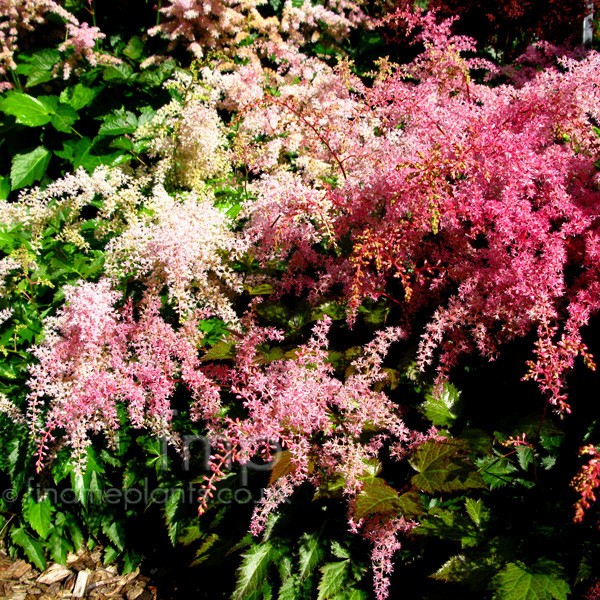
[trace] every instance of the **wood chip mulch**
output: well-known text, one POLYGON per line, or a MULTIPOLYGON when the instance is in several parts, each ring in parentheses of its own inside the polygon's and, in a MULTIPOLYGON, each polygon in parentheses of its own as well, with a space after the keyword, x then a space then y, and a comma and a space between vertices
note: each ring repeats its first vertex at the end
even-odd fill
POLYGON ((100 550, 75 554, 69 554, 66 565, 49 564, 47 569, 41 572, 22 559, 11 560, 5 552, 0 549, 0 598, 7 600, 56 600, 60 599, 119 600, 157 600, 157 588, 150 583, 149 578, 140 574, 139 570, 120 576, 116 566, 110 565, 105 567, 102 563, 100 550))

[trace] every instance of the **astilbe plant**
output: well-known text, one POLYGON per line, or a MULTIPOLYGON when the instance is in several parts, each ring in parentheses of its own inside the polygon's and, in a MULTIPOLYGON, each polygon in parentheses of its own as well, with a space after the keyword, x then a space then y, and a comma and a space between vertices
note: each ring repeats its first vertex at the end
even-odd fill
POLYGON ((170 424, 172 417, 171 398, 180 378, 186 383, 198 403, 197 413, 208 419, 216 417, 219 407, 218 389, 201 372, 196 344, 198 340, 191 318, 180 330, 176 330, 159 315, 160 299, 147 295, 136 311, 129 300, 122 309, 115 307, 121 295, 112 289, 107 279, 94 284, 84 283, 64 289, 67 303, 57 316, 47 321, 44 341, 32 350, 39 363, 31 366, 30 391, 26 418, 37 447, 38 469, 42 469, 57 430, 65 431, 58 442, 70 446, 76 467, 80 472, 85 467, 91 434, 104 433, 110 441, 121 425, 118 404, 126 406, 127 416, 135 427, 146 427, 156 434, 175 440, 170 424))
POLYGON ((247 414, 244 419, 226 417, 213 423, 209 429, 215 440, 220 440, 220 451, 211 457, 212 474, 200 499, 200 513, 205 511, 219 478, 223 476, 223 464, 232 459, 243 464, 256 455, 272 460, 272 446, 285 449, 286 462, 254 510, 251 530, 256 536, 264 530, 269 515, 303 483, 308 482, 318 488, 337 476, 343 480, 343 492, 348 504, 348 517, 352 531, 360 532, 374 544, 373 556, 375 589, 379 599, 387 597, 388 577, 392 571, 391 558, 400 547, 398 535, 409 531, 416 524, 391 515, 358 516, 357 502, 372 463, 376 463, 384 447, 395 446, 397 456, 407 455, 398 449, 412 449, 436 435, 435 428, 426 434, 409 429, 402 420, 398 408, 385 393, 374 391, 372 386, 386 378, 382 363, 391 343, 402 337, 402 332, 396 327, 377 332, 375 339, 364 347, 362 355, 352 363, 354 372, 343 382, 333 375, 333 366, 328 362, 327 335, 332 321, 327 316, 315 325, 311 339, 297 350, 294 358, 275 360, 265 367, 257 359, 257 347, 265 341, 282 340, 283 334, 276 330, 255 327, 250 313, 243 322, 246 330, 237 343, 234 364, 227 374, 221 373, 220 378, 243 404, 247 414), (374 432, 368 439, 364 439, 365 429, 374 432))
POLYGON ((395 404, 384 393, 374 391, 372 387, 386 377, 381 365, 391 343, 402 337, 397 327, 381 331, 353 363, 354 372, 343 382, 334 376, 327 352, 330 318, 318 322, 308 343, 296 350, 295 358, 276 360, 264 367, 257 359, 257 347, 263 342, 283 339, 281 331, 257 327, 250 312, 244 319, 242 333, 238 333, 234 364, 228 368, 204 366, 200 363, 198 321, 209 314, 201 310, 176 329, 160 316, 160 299, 148 293, 135 308, 131 300, 119 308, 120 294, 112 288, 107 278, 96 284, 85 283, 65 289, 67 303, 57 316, 46 321, 45 340, 32 351, 39 362, 31 367, 29 402, 26 419, 37 448, 38 470, 47 462, 52 442, 69 445, 76 468, 83 471, 92 435, 102 433, 111 441, 122 424, 119 405, 124 406, 126 417, 136 429, 144 427, 178 445, 177 433, 172 430, 171 398, 180 382, 191 391, 193 417, 203 422, 218 451, 211 457, 212 476, 206 481, 199 512, 203 512, 218 480, 224 475, 223 464, 232 460, 243 464, 256 455, 272 461, 272 444, 282 447, 289 456, 288 463, 255 509, 250 530, 257 535, 264 529, 268 515, 306 481, 318 488, 334 476, 342 477, 351 528, 373 542, 374 578, 378 598, 386 598, 392 556, 400 546, 397 535, 414 527, 414 523, 391 515, 357 516, 357 503, 371 464, 388 444, 396 447, 396 456, 406 456, 408 450, 437 435, 434 428, 426 435, 406 427, 395 404), (223 416, 222 392, 232 393, 242 402, 247 414, 244 419, 223 416), (363 439, 365 429, 374 433, 363 439))
POLYGON ((79 23, 75 17, 58 3, 51 0, 3 0, 0 4, 0 75, 6 76, 7 71, 17 69, 14 60, 14 55, 18 48, 19 40, 25 33, 33 31, 45 21, 48 14, 53 13, 58 15, 68 24, 77 27, 79 23))
POLYGON ((207 49, 215 49, 249 58, 256 58, 256 47, 246 44, 258 36, 261 41, 268 41, 284 47, 291 43, 295 48, 310 39, 314 42, 320 38, 322 29, 335 39, 339 39, 367 18, 361 8, 361 3, 354 0, 329 0, 313 3, 309 0, 299 3, 286 0, 283 5, 280 16, 263 16, 260 8, 266 4, 266 0, 216 0, 209 2, 202 0, 170 0, 169 4, 160 9, 163 22, 150 29, 150 35, 161 35, 169 39, 171 48, 182 42, 198 58, 203 57, 207 49))
POLYGON ((229 323, 237 320, 228 297, 241 290, 241 280, 225 261, 226 257, 240 252, 242 247, 229 228, 226 216, 214 206, 209 192, 205 190, 205 198, 191 192, 175 199, 168 194, 162 186, 155 186, 151 200, 146 202, 146 213, 131 219, 127 228, 107 245, 107 261, 106 272, 117 282, 124 278, 134 279, 142 282, 152 293, 159 295, 166 286, 168 298, 182 317, 191 314, 199 307, 206 307, 229 323))
MULTIPOLYGON (((64 79, 69 79, 72 73, 81 73, 79 67, 86 64, 93 67, 99 64, 112 65, 121 64, 121 60, 96 48, 97 42, 107 37, 98 28, 80 20, 60 3, 52 0, 3 0, 0 4, 0 77, 7 78, 9 73, 17 68, 14 57, 23 44, 23 39, 43 25, 52 24, 59 34, 64 34, 64 42, 57 47, 66 55, 65 60, 55 66, 55 73, 61 72, 64 79), (64 27, 58 26, 48 17, 55 15, 64 22, 64 27)), ((13 85, 13 81, 0 81, 0 89, 10 89, 13 85)))
MULTIPOLYGON (((437 360, 438 372, 445 377, 461 355, 474 351, 493 359, 504 342, 537 331, 536 359, 530 363, 529 375, 559 410, 569 410, 561 384, 579 354, 592 366, 579 332, 598 308, 596 208, 599 198, 595 163, 598 141, 592 125, 600 108, 596 82, 599 58, 594 52, 582 61, 564 60, 564 72, 544 72, 520 89, 505 85, 493 88, 473 82, 470 71, 487 65, 461 58, 472 47, 467 39, 452 37, 447 23, 438 24, 429 16, 416 17, 403 13, 399 16, 415 29, 418 22, 425 51, 410 64, 400 67, 386 64, 371 89, 349 95, 353 115, 342 113, 336 131, 343 132, 346 151, 324 139, 314 157, 327 162, 340 179, 336 188, 304 180, 303 186, 287 186, 286 206, 296 206, 291 220, 281 208, 280 182, 278 173, 263 175, 261 193, 247 228, 265 259, 281 257, 281 249, 288 251, 288 277, 293 280, 295 268, 312 294, 325 292, 335 284, 343 285, 352 316, 363 299, 391 296, 408 328, 412 319, 430 314, 420 342, 419 363, 423 368, 437 360), (334 247, 351 238, 352 253, 324 256, 315 245, 316 239, 334 247), (363 147, 370 141, 357 123, 375 125, 377 155, 367 155, 363 147), (577 276, 570 275, 570 265, 581 267, 577 276), (319 275, 306 278, 310 268, 319 275), (318 216, 326 212, 326 224, 318 216)), ((279 112, 280 97, 264 108, 264 119, 279 112)), ((296 127, 301 131, 310 129, 299 114, 296 127)), ((292 162, 280 156, 282 172, 292 162)), ((327 100, 319 99, 320 106, 327 107, 327 100)))
MULTIPOLYGON (((284 462, 253 514, 251 531, 263 532, 268 516, 303 484, 324 487, 341 478, 349 526, 371 541, 376 595, 385 599, 400 534, 409 532, 416 523, 395 513, 360 513, 361 492, 380 457, 407 458, 437 431, 418 432, 406 426, 397 404, 380 389, 386 379, 382 363, 392 343, 411 334, 419 335, 418 366, 423 370, 434 364, 440 383, 466 354, 476 352, 494 360, 504 343, 531 334, 538 335, 528 373, 558 411, 569 411, 563 382, 578 355, 593 366, 580 332, 600 307, 597 156, 599 148, 593 125, 600 116, 598 81, 600 58, 594 53, 540 74, 519 86, 490 87, 473 80, 473 69, 493 70, 487 62, 463 57, 475 47, 468 38, 452 36, 450 21, 439 23, 431 13, 403 11, 384 19, 381 25, 403 24, 416 33, 425 50, 407 66, 382 61, 371 87, 363 85, 346 62, 332 68, 275 39, 255 44, 249 63, 200 69, 201 82, 175 81, 181 94, 137 135, 136 142, 154 138, 147 147, 159 167, 137 173, 99 168, 92 177, 81 171, 45 188, 24 193, 18 203, 0 205, 1 221, 30 228, 33 253, 50 219, 60 211, 68 222, 62 238, 86 250, 86 240, 78 235, 82 208, 97 205, 103 225, 97 235, 109 237, 105 278, 65 288, 66 305, 46 322, 45 339, 35 346, 26 419, 37 448, 38 468, 42 469, 61 443, 69 445, 78 469, 83 470, 92 435, 105 434, 111 441, 124 420, 178 443, 172 424, 174 392, 188 389, 192 417, 201 422, 216 447, 200 501, 204 511, 229 460, 243 464, 255 456, 273 460, 273 443, 281 447, 284 462), (388 298, 401 325, 380 331, 362 350, 344 381, 335 376, 328 354, 329 318, 318 321, 308 342, 272 362, 261 360, 260 348, 285 341, 283 332, 259 325, 260 302, 246 310, 231 298, 242 291, 242 277, 232 268, 246 268, 245 288, 267 282, 277 298, 290 291, 313 300, 335 292, 347 309, 350 326, 364 301, 388 298), (252 174, 237 232, 213 203, 206 181, 232 172, 233 161, 252 174), (202 322, 216 315, 229 325, 226 364, 203 353, 202 322), (217 110, 232 111, 233 152, 228 155, 225 131, 217 110), (264 69, 256 57, 266 51, 276 66, 264 69), (179 184, 192 192, 167 193, 179 184), (231 403, 243 414, 234 418, 231 403)), ((165 8, 166 21, 154 31, 195 44, 207 42, 206 36, 234 34, 244 10, 255 11, 255 4, 209 4, 178 1, 165 8)), ((593 497, 595 462, 576 481, 584 509, 593 497)), ((24 257, 8 256, 0 264, 3 278, 24 265, 24 257)), ((0 408, 22 422, 14 404, 1 399, 0 408)), ((74 50, 92 48, 89 35, 74 50)))

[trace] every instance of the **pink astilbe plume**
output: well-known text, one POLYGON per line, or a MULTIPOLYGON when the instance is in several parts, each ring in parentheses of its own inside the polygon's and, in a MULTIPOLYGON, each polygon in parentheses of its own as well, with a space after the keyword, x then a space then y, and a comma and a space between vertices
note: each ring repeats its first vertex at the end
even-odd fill
POLYGON ((341 39, 366 18, 359 1, 353 0, 328 0, 314 3, 308 0, 300 4, 291 0, 286 0, 283 7, 281 21, 277 16, 263 17, 258 7, 267 4, 265 0, 169 0, 169 4, 159 9, 164 21, 150 30, 150 35, 160 35, 170 38, 172 48, 179 42, 185 43, 190 51, 200 58, 207 50, 216 48, 248 57, 256 57, 255 48, 245 48, 237 46, 252 34, 281 46, 291 44, 296 47, 309 39, 316 42, 324 29, 333 39, 341 39))
POLYGON ((364 528, 363 535, 374 544, 371 557, 373 571, 374 587, 377 600, 385 600, 389 594, 390 577, 393 572, 394 564, 392 559, 394 555, 401 547, 401 543, 398 539, 399 535, 408 533, 417 526, 416 522, 406 520, 402 517, 393 518, 382 516, 377 516, 369 519, 364 528))
MULTIPOLYGON (((13 56, 19 47, 19 42, 27 35, 43 24, 52 23, 47 18, 50 14, 57 15, 63 22, 66 29, 66 39, 58 48, 62 51, 66 51, 70 54, 64 63, 57 65, 57 71, 60 66, 64 78, 68 79, 76 65, 84 58, 92 66, 96 66, 99 62, 103 64, 121 64, 121 60, 108 54, 102 53, 95 49, 97 41, 106 37, 97 27, 90 27, 86 22, 82 23, 60 3, 52 0, 0 0, 0 76, 5 76, 8 70, 17 69, 13 56)), ((6 89, 10 84, 6 82, 0 82, 0 89, 6 89)))
POLYGON ((0 0, 0 76, 4 76, 8 70, 17 69, 13 56, 18 49, 19 39, 25 34, 33 31, 46 20, 46 16, 50 13, 56 14, 68 24, 79 26, 78 20, 57 2, 50 0, 0 0))
MULTIPOLYGON (((392 343, 404 336, 398 328, 391 328, 378 332, 374 340, 365 346, 362 355, 352 363, 353 372, 344 382, 335 377, 328 359, 328 333, 332 322, 328 316, 315 325, 311 339, 298 349, 294 358, 276 360, 265 366, 257 359, 257 346, 266 342, 280 340, 283 336, 278 330, 258 328, 248 315, 243 322, 245 332, 236 344, 236 357, 229 375, 231 390, 242 401, 247 414, 244 419, 226 418, 214 432, 215 439, 223 439, 222 449, 213 456, 213 473, 200 500, 200 512, 206 510, 216 479, 224 475, 222 465, 229 459, 243 463, 257 455, 271 461, 273 444, 285 451, 289 465, 266 489, 254 512, 251 530, 256 536, 264 529, 268 516, 303 483, 310 483, 317 487, 334 477, 343 479, 343 493, 348 502, 350 523, 355 522, 355 501, 363 487, 365 478, 388 442, 409 446, 435 437, 435 431, 426 436, 410 430, 401 419, 398 407, 382 392, 373 391, 373 386, 386 377, 381 365, 392 343), (367 428, 372 434, 367 442, 360 439, 367 428)), ((400 519, 383 522, 370 521, 363 533, 375 543, 374 555, 378 598, 386 597, 387 577, 391 572, 391 557, 399 546, 395 536, 399 533, 409 531, 413 525, 400 519)), ((362 527, 362 522, 354 525, 356 532, 362 527)))
POLYGON ((75 67, 84 59, 93 67, 99 64, 108 65, 115 65, 122 64, 121 60, 109 54, 103 53, 96 49, 97 42, 107 36, 97 27, 91 27, 85 22, 80 24, 76 22, 74 23, 67 23, 67 39, 59 46, 59 50, 68 52, 69 56, 61 66, 62 74, 64 79, 68 79, 71 75, 75 67))
POLYGON ((198 416, 208 419, 215 417, 220 404, 218 390, 199 370, 198 351, 186 334, 176 331, 159 316, 160 301, 147 297, 136 320, 131 301, 122 310, 115 307, 121 295, 112 290, 107 279, 96 284, 86 283, 65 287, 66 304, 57 316, 47 321, 44 341, 32 350, 39 362, 31 367, 30 389, 27 420, 37 447, 38 469, 42 467, 56 430, 64 430, 63 440, 71 449, 74 462, 80 471, 86 466, 86 448, 90 445, 90 434, 103 433, 109 438, 121 426, 117 406, 122 403, 133 426, 149 428, 153 433, 173 439, 170 424, 172 416, 170 401, 179 377, 191 389, 198 416))

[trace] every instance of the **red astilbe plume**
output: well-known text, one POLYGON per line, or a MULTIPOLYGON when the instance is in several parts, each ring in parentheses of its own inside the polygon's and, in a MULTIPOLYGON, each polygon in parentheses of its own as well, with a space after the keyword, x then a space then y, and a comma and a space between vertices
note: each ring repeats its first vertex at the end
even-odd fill
POLYGON ((347 178, 340 177, 337 187, 326 187, 316 178, 278 194, 280 174, 264 174, 255 213, 250 204, 248 228, 261 261, 288 258, 285 286, 295 278, 314 295, 328 292, 335 283, 343 287, 352 316, 364 299, 392 296, 407 328, 417 319, 428 318, 420 342, 419 363, 422 368, 433 363, 444 377, 463 355, 476 351, 493 360, 504 343, 537 331, 539 342, 528 374, 560 411, 569 409, 561 389, 577 355, 593 365, 581 338, 581 330, 600 307, 598 204, 600 200, 597 170, 598 138, 592 125, 600 115, 599 56, 593 52, 583 61, 563 60, 563 72, 546 71, 518 89, 508 85, 492 88, 473 82, 469 69, 483 65, 464 60, 460 54, 470 47, 468 39, 452 37, 448 23, 437 24, 428 14, 412 17, 426 50, 409 65, 398 67, 386 63, 372 87, 348 93, 353 112, 336 116, 349 122, 336 128, 344 133, 344 152, 328 158, 320 146, 320 158, 339 174, 339 162, 353 161, 347 178), (316 242, 335 250, 325 255, 316 242), (365 151, 375 139, 375 156, 365 151), (349 252, 334 252, 338 247, 352 248, 349 252), (372 137, 363 133, 372 126, 372 137))
MULTIPOLYGON (((489 45, 502 52, 504 60, 507 61, 519 55, 530 43, 541 40, 557 43, 568 41, 571 46, 581 43, 583 18, 598 7, 598 1, 576 0, 567 3, 562 0, 487 0, 429 0, 428 8, 438 10, 443 17, 460 16, 459 30, 463 33, 476 38, 481 47, 489 45)), ((415 5, 414 0, 397 0, 396 4, 403 7, 415 5)))
POLYGON ((582 466, 579 472, 572 481, 571 485, 580 496, 579 500, 575 503, 575 511, 574 522, 578 523, 582 521, 586 510, 590 508, 592 502, 596 502, 596 496, 595 489, 600 486, 600 452, 592 445, 588 445, 579 449, 579 456, 590 455, 591 457, 586 465, 582 466))

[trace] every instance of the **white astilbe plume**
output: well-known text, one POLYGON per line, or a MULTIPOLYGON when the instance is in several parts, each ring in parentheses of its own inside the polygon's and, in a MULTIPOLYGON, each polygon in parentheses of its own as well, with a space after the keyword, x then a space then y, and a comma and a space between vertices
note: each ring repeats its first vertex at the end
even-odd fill
POLYGON ((227 219, 212 203, 209 197, 187 192, 173 199, 161 185, 155 187, 152 198, 147 206, 148 211, 132 221, 128 229, 119 237, 114 239, 107 248, 107 273, 114 278, 130 275, 139 278, 154 291, 159 292, 166 286, 170 300, 174 302, 179 313, 185 316, 198 307, 206 307, 230 323, 237 320, 228 298, 229 292, 242 290, 240 279, 225 263, 222 257, 237 250, 240 244, 228 227, 227 219))
POLYGON ((149 182, 145 176, 134 177, 120 169, 105 167, 98 167, 91 176, 82 168, 50 184, 44 189, 37 187, 22 191, 17 202, 0 201, 0 222, 10 226, 21 224, 30 232, 34 250, 40 244, 45 231, 51 221, 60 214, 63 221, 61 231, 56 234, 57 239, 67 241, 83 249, 87 249, 87 243, 80 233, 81 211, 85 206, 93 205, 95 201, 101 200, 99 214, 101 225, 97 230, 97 235, 104 235, 120 231, 127 221, 129 215, 134 214, 143 200, 142 189, 149 182))
POLYGON ((160 159, 152 171, 156 182, 164 182, 169 178, 178 186, 183 186, 193 190, 202 190, 207 179, 222 177, 231 171, 231 161, 226 149, 227 141, 224 132, 224 125, 214 106, 214 100, 206 88, 192 83, 189 79, 179 77, 167 83, 167 88, 175 89, 186 98, 184 105, 176 99, 158 110, 153 119, 138 129, 135 135, 137 140, 144 140, 147 145, 146 151, 151 157, 160 159))

